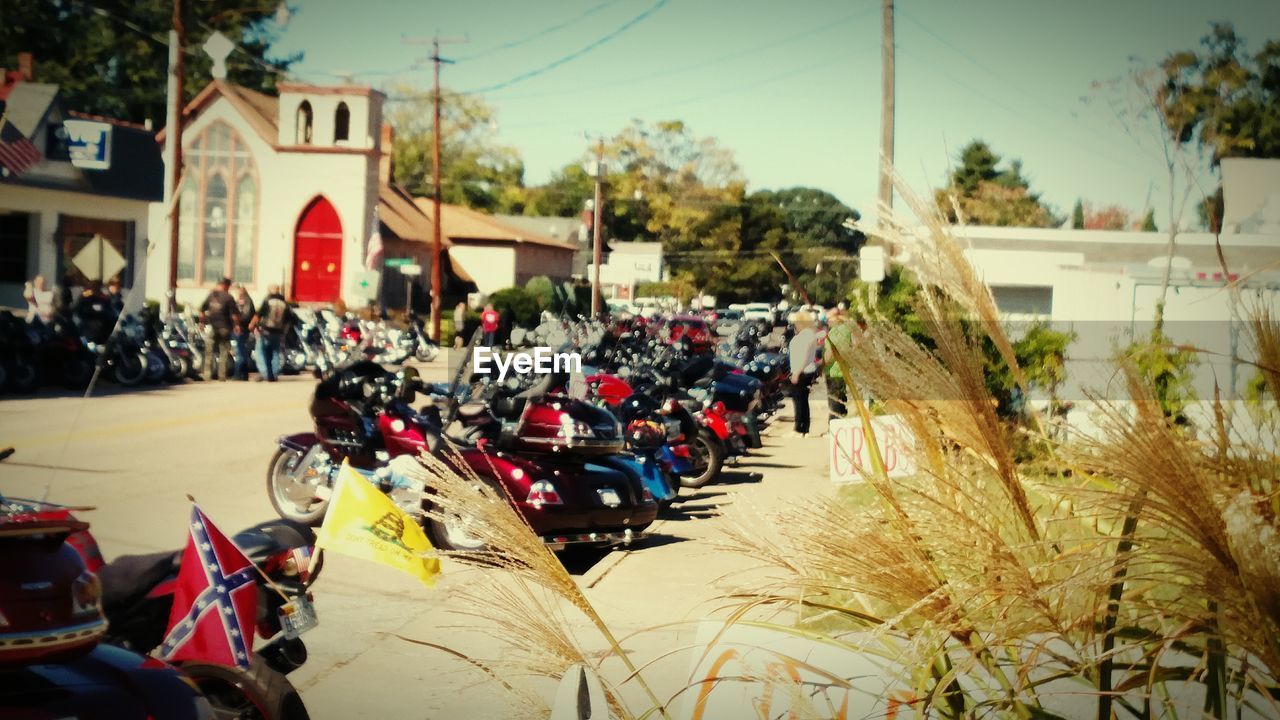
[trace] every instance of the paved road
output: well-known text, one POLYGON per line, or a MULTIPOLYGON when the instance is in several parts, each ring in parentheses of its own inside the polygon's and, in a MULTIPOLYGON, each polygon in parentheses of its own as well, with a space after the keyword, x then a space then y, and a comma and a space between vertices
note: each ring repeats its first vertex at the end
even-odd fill
MULTIPOLYGON (((185 541, 190 493, 219 525, 230 532, 274 516, 265 491, 265 471, 278 435, 308 429, 307 402, 314 380, 297 376, 278 383, 197 383, 129 392, 108 392, 87 401, 64 395, 0 400, 0 445, 15 445, 18 454, 0 465, 0 492, 97 507, 86 515, 106 556, 179 548, 185 541)), ((436 650, 403 642, 395 634, 442 644, 474 655, 496 651, 492 642, 458 627, 467 620, 451 612, 453 591, 475 582, 478 572, 447 563, 440 584, 430 589, 392 570, 331 554, 315 590, 321 625, 306 637, 311 656, 307 664, 291 676, 315 718, 499 717, 523 714, 505 694, 468 666, 436 650)), ((749 581, 749 562, 717 551, 709 542, 726 521, 748 506, 763 508, 810 493, 827 492, 824 439, 782 439, 769 436, 764 449, 726 473, 723 482, 690 494, 652 527, 651 538, 633 550, 568 563, 588 597, 619 638, 641 630, 707 616, 733 582, 749 581)), ((639 663, 692 642, 693 628, 683 625, 646 632, 626 644, 639 663)), ((669 696, 686 683, 689 653, 676 653, 655 664, 645 675, 669 696)), ((588 649, 603 649, 603 643, 570 611, 567 619, 588 649)), ((444 362, 421 367, 427 380, 445 380, 444 362)), ((555 689, 548 684, 521 680, 545 696, 555 689)), ((826 426, 815 401, 816 431, 826 426)))

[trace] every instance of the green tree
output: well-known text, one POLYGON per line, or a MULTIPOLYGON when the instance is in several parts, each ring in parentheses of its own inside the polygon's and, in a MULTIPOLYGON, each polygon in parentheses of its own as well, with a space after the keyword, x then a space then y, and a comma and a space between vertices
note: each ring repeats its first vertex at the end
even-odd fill
POLYGON ((960 164, 950 175, 947 187, 938 191, 936 200, 950 221, 986 225, 1032 227, 1057 227, 1062 221, 1048 205, 1041 202, 1039 194, 1032 192, 1019 160, 1011 160, 1006 168, 1000 168, 1001 158, 984 141, 975 140, 961 150, 959 158, 960 164))
MULTIPOLYGON (((168 33, 172 24, 171 0, 96 0, 92 3, 61 0, 0 0, 0 66, 14 68, 19 51, 33 53, 36 81, 57 84, 68 109, 141 123, 150 120, 157 129, 165 123, 167 104, 168 33)), ((211 60, 199 49, 214 29, 236 42, 238 47, 227 59, 229 81, 271 95, 286 70, 302 58, 301 53, 285 57, 270 57, 270 50, 278 29, 274 5, 257 0, 221 0, 217 2, 184 2, 188 52, 185 65, 185 90, 188 100, 210 81, 211 60)))
POLYGON ((1144 232, 1157 232, 1158 230, 1155 220, 1153 209, 1149 209, 1143 218, 1139 229, 1144 232))
MULTIPOLYGON (((1258 52, 1250 55, 1231 23, 1212 23, 1210 32, 1202 38, 1200 51, 1187 50, 1170 53, 1160 65, 1161 87, 1157 99, 1160 112, 1177 120, 1169 124, 1169 131, 1177 143, 1196 142, 1211 153, 1211 165, 1216 166, 1226 157, 1280 158, 1280 40, 1268 40, 1258 52)), ((1197 205, 1202 225, 1214 232, 1220 231, 1223 204, 1220 186, 1215 193, 1197 205)))
POLYGON ((1081 199, 1077 199, 1076 203, 1072 211, 1072 229, 1084 229, 1085 225, 1085 218, 1083 202, 1081 199))
MULTIPOLYGON (((496 111, 480 97, 447 91, 442 92, 441 184, 443 201, 491 212, 508 209, 519 202, 523 185, 524 166, 516 149, 496 142, 496 111)), ((433 118, 431 93, 401 86, 391 90, 386 116, 396 131, 393 152, 396 180, 413 195, 428 196, 433 193, 433 118)))

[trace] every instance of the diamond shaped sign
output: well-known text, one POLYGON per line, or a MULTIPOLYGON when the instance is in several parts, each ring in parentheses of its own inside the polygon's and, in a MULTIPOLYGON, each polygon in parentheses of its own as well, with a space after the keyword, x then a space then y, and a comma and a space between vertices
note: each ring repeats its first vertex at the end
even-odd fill
POLYGON ((89 280, 96 280, 100 281, 113 277, 126 267, 127 263, 125 259, 108 240, 100 235, 95 234, 88 244, 71 258, 73 265, 89 280))

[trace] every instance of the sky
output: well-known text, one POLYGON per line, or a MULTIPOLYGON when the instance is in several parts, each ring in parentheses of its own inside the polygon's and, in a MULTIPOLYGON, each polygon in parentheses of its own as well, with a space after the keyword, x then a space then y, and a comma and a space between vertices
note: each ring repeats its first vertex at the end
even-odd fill
MULTIPOLYGON (((526 165, 526 184, 543 183, 555 169, 580 159, 596 137, 614 135, 633 120, 678 120, 732 150, 752 190, 802 186, 824 188, 867 216, 874 216, 880 136, 881 4, 875 0, 537 0, 468 0, 464 2, 289 0, 294 12, 274 47, 281 53, 305 53, 293 71, 307 82, 354 82, 386 88, 405 83, 430 88, 430 62, 414 65, 429 54, 432 34, 467 42, 444 45, 443 84, 454 90, 479 92, 498 112, 497 140, 518 149, 526 165)), ((1078 197, 1097 204, 1119 204, 1136 213, 1152 206, 1163 229, 1168 218, 1167 175, 1155 136, 1140 124, 1127 130, 1112 106, 1118 92, 1094 87, 1124 76, 1138 64, 1151 66, 1173 50, 1197 48, 1211 21, 1231 21, 1253 51, 1280 34, 1280 3, 1275 0, 1145 0, 1049 2, 1038 0, 899 0, 896 5, 895 165, 918 193, 943 184, 949 164, 968 141, 981 137, 1005 158, 1020 158, 1036 192, 1066 215, 1078 197)))

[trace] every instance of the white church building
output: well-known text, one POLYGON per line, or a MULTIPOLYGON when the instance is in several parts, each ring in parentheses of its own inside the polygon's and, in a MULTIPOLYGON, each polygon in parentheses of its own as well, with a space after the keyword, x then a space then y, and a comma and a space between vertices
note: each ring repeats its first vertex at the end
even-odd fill
MULTIPOLYGON (((354 309, 368 304, 379 283, 365 268, 369 240, 377 223, 388 256, 409 257, 426 264, 423 275, 430 277, 431 225, 403 192, 391 185, 390 141, 383 129, 383 94, 369 87, 280 84, 278 97, 271 97, 216 78, 186 105, 183 122, 181 183, 175 209, 179 222, 176 285, 178 302, 198 304, 221 277, 244 284, 257 300, 270 284, 281 284, 288 299, 305 304, 343 302, 354 309)), ((147 297, 160 300, 170 283, 170 243, 166 231, 168 205, 156 203, 151 210, 152 246, 146 262, 147 297)))

